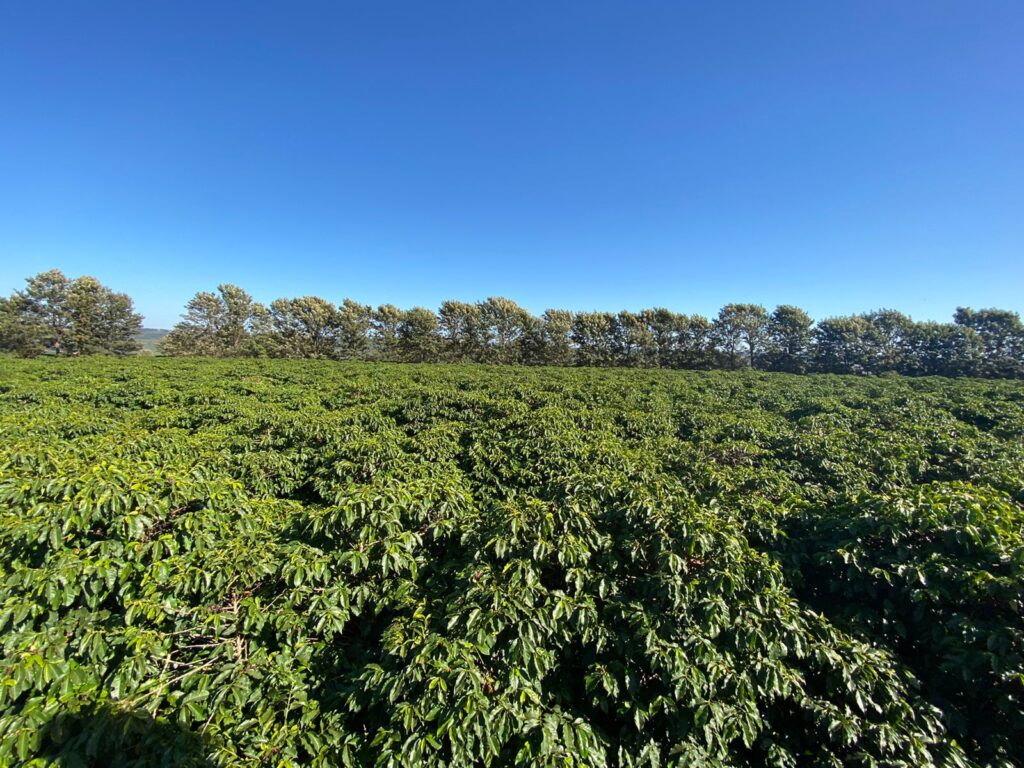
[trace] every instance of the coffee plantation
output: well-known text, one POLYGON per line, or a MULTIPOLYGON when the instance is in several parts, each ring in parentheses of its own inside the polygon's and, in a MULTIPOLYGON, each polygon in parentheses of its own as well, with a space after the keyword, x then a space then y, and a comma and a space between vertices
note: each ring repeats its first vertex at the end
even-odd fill
POLYGON ((1024 759, 1024 382, 681 371, 442 366, 274 360, 100 359, 0 360, 0 681, 0 765, 391 766, 1016 766, 1024 759))

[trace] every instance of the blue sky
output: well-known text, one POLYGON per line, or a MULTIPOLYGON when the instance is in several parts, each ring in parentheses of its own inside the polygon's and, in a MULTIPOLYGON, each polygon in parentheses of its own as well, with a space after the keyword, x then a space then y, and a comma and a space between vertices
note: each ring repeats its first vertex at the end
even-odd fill
POLYGON ((0 291, 6 293, 43 268, 92 275, 132 295, 151 326, 170 326, 194 291, 233 281, 262 299, 307 294, 410 306, 505 295, 536 311, 556 307, 615 310, 659 305, 711 315, 725 302, 796 303, 818 317, 892 306, 923 319, 948 319, 957 304, 1024 309, 1024 2, 869 1, 865 2, 339 2, 34 2, 0 6, 0 291))

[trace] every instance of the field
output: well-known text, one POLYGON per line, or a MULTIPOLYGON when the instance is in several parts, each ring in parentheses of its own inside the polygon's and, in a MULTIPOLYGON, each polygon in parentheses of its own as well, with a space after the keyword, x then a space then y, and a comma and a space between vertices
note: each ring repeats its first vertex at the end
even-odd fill
POLYGON ((0 362, 0 765, 93 765, 988 766, 1024 765, 1024 383, 922 378, 344 363, 97 358, 0 362))

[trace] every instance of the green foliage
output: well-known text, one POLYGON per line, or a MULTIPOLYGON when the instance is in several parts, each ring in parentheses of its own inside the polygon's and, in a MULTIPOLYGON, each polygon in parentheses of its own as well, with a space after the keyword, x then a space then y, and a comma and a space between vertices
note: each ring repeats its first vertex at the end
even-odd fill
MULTIPOLYGON (((188 304, 183 319, 161 344, 164 355, 307 357, 412 362, 439 361, 601 367, 651 367, 696 369, 745 367, 782 372, 877 373, 1024 378, 1024 328, 1015 312, 958 308, 955 324, 917 323, 899 312, 885 309, 850 317, 829 318, 816 323, 801 309, 782 304, 770 314, 758 304, 728 304, 713 321, 657 308, 637 312, 574 312, 550 309, 538 318, 508 298, 495 297, 473 304, 446 300, 437 313, 421 307, 405 311, 389 303, 374 309, 346 298, 339 307, 317 297, 275 300, 269 312, 237 287, 221 285, 218 295, 201 291, 188 304)), ((0 338, 8 337, 8 348, 21 349, 23 333, 16 327, 4 323, 4 310, 0 304, 0 338)))
MULTIPOLYGON (((953 324, 918 322, 894 310, 883 309, 855 316, 813 320, 800 308, 781 304, 771 314, 756 304, 727 304, 713 321, 656 307, 638 312, 573 312, 549 308, 539 318, 508 298, 494 297, 474 304, 446 300, 436 313, 420 306, 406 311, 388 303, 374 308, 345 298, 339 306, 321 297, 280 298, 265 307, 236 285, 221 284, 216 293, 200 291, 187 303, 181 322, 161 337, 157 349, 166 356, 267 357, 404 362, 463 362, 600 367, 654 367, 683 369, 748 368, 782 372, 879 373, 1024 379, 1024 325, 1017 314, 1006 310, 957 308, 953 324)), ((26 290, 0 300, 0 351, 30 357, 44 353, 76 355, 98 353, 122 354, 152 349, 139 343, 141 320, 128 296, 114 293, 88 276, 69 281, 57 269, 29 278, 26 290)))
POLYGON ((788 305, 779 305, 767 321, 765 331, 767 338, 767 352, 764 358, 765 367, 770 370, 798 373, 805 372, 809 365, 813 321, 807 313, 796 307, 788 305))
POLYGON ((981 754, 1001 757, 1008 766, 1024 756, 1019 747, 1024 731, 1024 510, 1004 493, 979 489, 966 484, 939 483, 862 499, 853 504, 805 511, 788 522, 790 549, 797 576, 798 594, 848 629, 875 641, 881 641, 923 681, 925 695, 943 711, 952 735, 981 754))
POLYGON ((741 350, 745 350, 747 357, 746 364, 754 368, 758 357, 762 352, 762 346, 768 329, 769 317, 765 309, 759 305, 747 304, 728 304, 720 310, 716 323, 715 332, 729 368, 735 368, 739 366, 738 356, 741 350))
POLYGON ((983 375, 995 377, 1024 377, 1024 324, 1017 313, 1004 310, 993 309, 973 310, 969 308, 958 308, 955 314, 955 321, 958 325, 975 333, 981 347, 980 371, 983 375))
MULTIPOLYGON (((396 365, 278 360, 155 360, 5 360, 0 379, 0 765, 748 766, 1008 766, 1022 764, 1022 660, 1024 393, 1019 383, 770 374, 396 365)), ((664 316, 665 336, 684 348, 688 323, 664 316)), ((277 308, 282 317, 321 316, 313 305, 277 308)), ((471 320, 462 307, 451 307, 448 322, 471 320)), ((397 325, 396 353, 413 350, 397 325)))
POLYGON ((0 298, 0 351, 11 351, 27 357, 45 354, 76 356, 101 353, 122 355, 138 351, 142 347, 134 337, 141 329, 142 317, 134 312, 132 300, 126 294, 116 293, 91 276, 69 279, 58 270, 51 270, 27 279, 25 290, 15 292, 10 298, 0 298))

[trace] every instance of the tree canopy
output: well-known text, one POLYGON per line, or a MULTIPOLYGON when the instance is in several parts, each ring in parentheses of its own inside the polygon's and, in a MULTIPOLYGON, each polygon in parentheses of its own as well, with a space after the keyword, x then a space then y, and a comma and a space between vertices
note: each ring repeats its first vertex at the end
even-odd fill
POLYGON ((388 303, 375 309, 346 298, 339 306, 321 298, 277 299, 266 309, 237 286, 220 285, 216 294, 201 291, 189 302, 182 320, 163 342, 164 355, 304 357, 412 362, 438 361, 536 365, 646 367, 687 369, 744 368, 783 372, 868 373, 1016 378, 1024 377, 1024 328, 1018 315, 1007 310, 958 308, 954 323, 917 322, 893 309, 881 309, 857 315, 813 320, 802 308, 783 304, 770 311, 757 304, 735 303, 724 306, 715 318, 683 314, 661 307, 632 312, 546 310, 539 318, 507 297, 492 297, 480 302, 444 301, 437 312, 419 306, 407 311, 388 303), (234 297, 234 313, 227 297, 234 297))
MULTIPOLYGON (((663 307, 618 312, 548 309, 538 317, 508 297, 494 296, 478 302, 444 301, 436 312, 423 306, 405 310, 390 303, 374 307, 346 298, 339 304, 317 296, 277 299, 264 306, 237 285, 220 284, 215 291, 199 291, 187 304, 181 320, 159 345, 162 354, 172 356, 265 357, 612 367, 655 367, 685 369, 745 368, 792 373, 814 372, 848 374, 886 373, 997 378, 1024 378, 1024 322, 1010 310, 958 307, 951 323, 920 322, 887 307, 860 314, 814 320, 798 306, 780 305, 771 311, 755 303, 729 303, 714 318, 679 313, 663 307)), ((140 319, 127 295, 111 291, 90 276, 70 280, 54 269, 28 279, 26 288, 0 300, 0 349, 29 356, 39 354, 75 355, 99 352, 121 354, 136 351, 140 319)))
POLYGON ((142 317, 134 311, 132 299, 103 285, 94 277, 86 276, 70 279, 59 270, 51 270, 27 279, 25 288, 0 301, 0 350, 12 351, 28 357, 44 354, 73 356, 98 353, 113 354, 126 354, 138 351, 142 346, 133 338, 141 329, 142 317))

